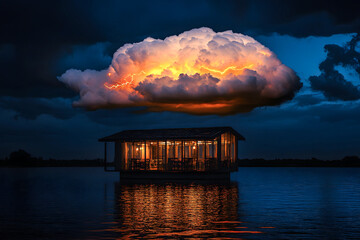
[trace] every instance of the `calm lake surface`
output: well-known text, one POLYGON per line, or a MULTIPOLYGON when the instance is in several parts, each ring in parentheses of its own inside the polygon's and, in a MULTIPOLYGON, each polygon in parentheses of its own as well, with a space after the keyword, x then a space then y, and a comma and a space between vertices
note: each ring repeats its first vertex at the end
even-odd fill
POLYGON ((232 174, 230 182, 219 182, 215 183, 193 182, 174 183, 168 182, 146 183, 131 183, 121 182, 118 173, 105 173, 102 168, 34 168, 22 169, 0 168, 0 239, 111 239, 162 238, 179 239, 197 238, 248 239, 360 239, 360 168, 240 168, 237 173, 232 174))

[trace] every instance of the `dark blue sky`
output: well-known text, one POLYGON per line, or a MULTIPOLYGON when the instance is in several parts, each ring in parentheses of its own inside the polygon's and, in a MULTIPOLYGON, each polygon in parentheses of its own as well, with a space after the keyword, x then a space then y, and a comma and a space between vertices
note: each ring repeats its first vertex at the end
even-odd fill
POLYGON ((276 1, 133 1, 129 2, 111 1, 60 1, 56 3, 44 1, 3 1, 0 5, 1 30, 0 47, 0 157, 6 157, 11 151, 21 148, 36 156, 63 158, 91 158, 102 157, 103 145, 97 142, 97 138, 126 129, 216 126, 232 126, 247 138, 247 142, 240 142, 239 158, 282 158, 286 157, 303 158, 316 157, 326 159, 341 158, 346 155, 360 155, 360 106, 359 51, 360 7, 358 1, 276 1), (258 108, 248 113, 228 116, 197 116, 181 113, 163 112, 135 114, 133 109, 120 109, 89 111, 72 107, 71 103, 79 97, 56 78, 69 68, 101 70, 109 66, 114 52, 125 43, 139 42, 147 37, 162 38, 203 26, 219 31, 231 30, 251 36, 274 52, 282 62, 297 73, 303 86, 293 99, 279 106, 258 108))

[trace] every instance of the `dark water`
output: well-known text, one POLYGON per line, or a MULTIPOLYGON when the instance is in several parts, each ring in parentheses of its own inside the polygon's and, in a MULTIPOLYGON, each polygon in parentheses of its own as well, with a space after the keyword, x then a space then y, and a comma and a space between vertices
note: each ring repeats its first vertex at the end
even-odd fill
POLYGON ((14 169, 2 168, 0 172, 0 239, 112 239, 153 238, 186 239, 191 238, 254 239, 360 239, 360 169, 342 168, 240 168, 238 172, 232 175, 230 182, 205 183, 201 182, 170 183, 125 183, 119 181, 119 175, 115 173, 104 173, 101 168, 48 168, 14 169))

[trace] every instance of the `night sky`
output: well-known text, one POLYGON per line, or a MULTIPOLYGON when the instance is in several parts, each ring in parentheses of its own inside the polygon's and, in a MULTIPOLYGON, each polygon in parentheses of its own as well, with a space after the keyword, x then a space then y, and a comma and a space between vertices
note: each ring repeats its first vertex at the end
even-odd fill
POLYGON ((246 137, 246 141, 239 144, 239 158, 303 158, 338 159, 348 155, 360 155, 360 14, 360 1, 354 1, 208 1, 57 1, 13 1, 0 2, 0 26, 1 30, 0 47, 0 158, 6 157, 11 152, 20 148, 38 157, 66 159, 103 157, 103 144, 96 142, 98 138, 126 129, 143 129, 189 127, 230 126, 246 137), (302 85, 289 100, 270 106, 260 106, 246 112, 235 112, 224 116, 215 114, 199 115, 167 111, 156 112, 144 111, 143 107, 135 107, 89 110, 71 105, 79 99, 79 94, 58 79, 69 69, 91 69, 99 71, 108 68, 117 49, 127 43, 141 42, 148 37, 161 39, 200 27, 207 27, 219 32, 230 30, 250 36, 271 50, 283 64, 294 70, 302 85))

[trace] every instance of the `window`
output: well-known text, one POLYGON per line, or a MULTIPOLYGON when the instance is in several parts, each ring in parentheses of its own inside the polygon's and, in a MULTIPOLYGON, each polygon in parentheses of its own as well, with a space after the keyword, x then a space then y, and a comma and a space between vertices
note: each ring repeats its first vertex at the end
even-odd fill
MULTIPOLYGON (((206 158, 215 158, 217 157, 215 153, 215 146, 214 141, 206 141, 206 151, 205 149, 206 154, 206 158)), ((217 145, 217 142, 216 143, 217 145)))
POLYGON ((133 147, 133 154, 132 158, 135 159, 141 160, 145 160, 145 143, 143 142, 134 142, 133 147))
POLYGON ((183 155, 181 154, 183 154, 182 147, 182 141, 175 141, 175 145, 174 150, 175 148, 174 158, 179 159, 177 160, 181 160, 183 155))
POLYGON ((231 148, 230 146, 231 152, 231 160, 232 164, 235 164, 236 162, 236 157, 237 159, 236 152, 236 148, 235 143, 236 145, 236 139, 234 135, 232 133, 231 136, 231 148))
POLYGON ((196 158, 197 152, 196 141, 184 141, 184 158, 196 158))
POLYGON ((198 158, 199 162, 201 160, 203 161, 205 158, 205 150, 206 152, 205 145, 205 141, 198 141, 197 145, 198 147, 198 158))

